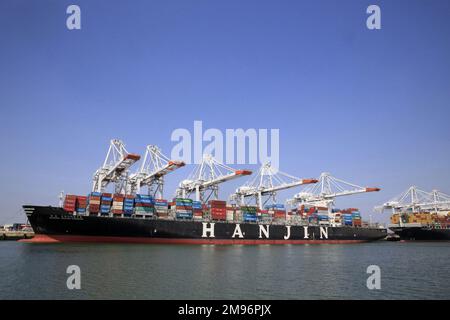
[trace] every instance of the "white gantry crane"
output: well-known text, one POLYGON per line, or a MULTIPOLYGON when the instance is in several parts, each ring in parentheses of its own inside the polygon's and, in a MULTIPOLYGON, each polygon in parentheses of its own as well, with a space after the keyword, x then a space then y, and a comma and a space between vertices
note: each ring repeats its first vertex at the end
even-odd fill
POLYGON ((347 196, 362 193, 379 191, 379 188, 363 187, 350 183, 334 177, 329 173, 325 172, 320 175, 317 184, 305 187, 301 192, 296 195, 287 202, 294 205, 299 204, 303 204, 322 207, 327 207, 328 211, 328 215, 332 218, 332 208, 336 197, 347 196))
POLYGON ((115 192, 120 193, 124 192, 126 187, 128 171, 129 167, 131 166, 140 159, 140 155, 128 153, 123 142, 117 139, 110 140, 110 145, 103 165, 94 173, 92 191, 97 192, 103 192, 106 187, 109 183, 115 183, 115 192))
POLYGON ((242 206, 245 205, 245 200, 255 200, 255 202, 260 209, 270 200, 274 203, 276 203, 276 192, 306 184, 310 184, 318 182, 318 180, 312 179, 301 179, 274 169, 269 162, 265 162, 260 168, 257 175, 252 179, 251 179, 245 184, 237 189, 235 193, 230 196, 230 199, 242 206), (263 197, 267 197, 265 201, 263 203, 263 197))
POLYGON ((153 145, 147 145, 145 154, 142 165, 138 171, 128 177, 127 191, 131 194, 135 194, 140 193, 142 187, 147 186, 148 190, 148 194, 154 196, 159 195, 159 199, 163 197, 164 177, 167 174, 185 165, 185 163, 181 161, 170 160, 169 158, 165 156, 157 146, 153 145))
POLYGON ((218 187, 221 183, 243 176, 252 174, 252 172, 248 170, 236 170, 219 162, 210 155, 206 153, 203 157, 201 164, 197 165, 196 167, 189 177, 181 182, 176 192, 177 197, 187 198, 191 196, 191 194, 195 192, 195 200, 205 202, 209 200, 212 196, 216 199, 218 199, 218 187))
POLYGON ((431 211, 437 212, 443 210, 450 210, 450 196, 443 193, 437 190, 433 190, 429 192, 424 191, 415 186, 412 186, 403 193, 380 206, 375 207, 375 210, 382 212, 382 211, 390 209, 393 214, 403 212, 407 210, 412 210, 412 212, 431 211))

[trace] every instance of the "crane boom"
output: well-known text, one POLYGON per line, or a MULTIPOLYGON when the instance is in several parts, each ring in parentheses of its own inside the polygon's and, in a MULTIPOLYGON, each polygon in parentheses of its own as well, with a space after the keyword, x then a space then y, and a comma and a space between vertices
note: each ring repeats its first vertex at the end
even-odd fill
POLYGON ((441 192, 437 190, 433 190, 429 192, 424 191, 415 186, 412 186, 406 190, 406 191, 383 204, 383 205, 375 207, 375 210, 382 212, 386 209, 392 209, 394 213, 396 210, 403 211, 409 209, 418 210, 433 209, 436 211, 449 209, 450 205, 450 196, 441 192))
POLYGON ((236 170, 221 163, 216 160, 210 155, 204 155, 202 163, 198 165, 187 179, 181 182, 177 191, 177 196, 185 198, 189 196, 191 193, 195 192, 197 201, 206 201, 212 194, 217 200, 218 196, 218 185, 245 175, 250 175, 252 172, 248 170, 236 170), (205 197, 205 192, 210 190, 211 194, 207 197, 205 197))
POLYGON ((229 197, 244 206, 244 198, 254 198, 261 210, 263 206, 262 196, 271 196, 273 201, 276 202, 275 196, 278 191, 280 191, 296 187, 300 185, 315 183, 318 181, 314 179, 301 179, 274 169, 268 161, 262 165, 258 172, 258 175, 236 190, 236 192, 229 197))
POLYGON ((92 190, 98 192, 102 192, 108 184, 114 182, 116 185, 116 192, 120 192, 124 187, 126 177, 128 170, 135 162, 139 161, 140 155, 128 153, 123 142, 117 139, 110 140, 110 145, 103 165, 95 172, 93 180, 93 186, 92 190))
POLYGON ((325 172, 320 175, 317 185, 306 186, 302 191, 295 195, 292 199, 288 200, 288 203, 293 204, 304 204, 314 206, 322 206, 327 207, 329 216, 334 222, 334 216, 332 208, 334 204, 335 198, 339 197, 371 192, 375 192, 380 191, 380 188, 366 187, 362 187, 352 183, 347 182, 334 177, 329 173, 325 172))
POLYGON ((145 156, 139 171, 131 175, 128 180, 129 192, 133 194, 139 193, 141 188, 145 186, 149 187, 149 194, 159 192, 160 197, 162 197, 164 181, 163 180, 164 176, 173 171, 185 165, 185 162, 179 161, 171 160, 165 156, 157 146, 153 145, 148 145, 146 148, 145 156))

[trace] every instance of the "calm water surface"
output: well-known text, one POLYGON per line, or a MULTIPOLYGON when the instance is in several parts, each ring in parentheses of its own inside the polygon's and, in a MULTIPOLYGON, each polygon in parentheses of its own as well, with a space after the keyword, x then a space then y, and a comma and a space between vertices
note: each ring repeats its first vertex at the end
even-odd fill
POLYGON ((347 245, 284 245, 236 246, 152 245, 80 244, 32 244, 0 241, 0 299, 208 299, 450 299, 450 243, 398 243, 382 242, 347 245), (381 290, 369 290, 366 286, 367 275, 366 270, 369 265, 378 265, 381 269, 381 290), (81 290, 68 290, 66 284, 68 275, 65 271, 69 265, 78 265, 81 270, 81 290))

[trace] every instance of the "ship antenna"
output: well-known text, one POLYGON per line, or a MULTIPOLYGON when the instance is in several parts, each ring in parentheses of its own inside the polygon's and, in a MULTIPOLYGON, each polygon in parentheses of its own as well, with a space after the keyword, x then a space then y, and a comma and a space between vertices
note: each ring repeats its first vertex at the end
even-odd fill
POLYGON ((59 195, 59 207, 62 207, 63 205, 63 203, 64 191, 62 190, 59 195))

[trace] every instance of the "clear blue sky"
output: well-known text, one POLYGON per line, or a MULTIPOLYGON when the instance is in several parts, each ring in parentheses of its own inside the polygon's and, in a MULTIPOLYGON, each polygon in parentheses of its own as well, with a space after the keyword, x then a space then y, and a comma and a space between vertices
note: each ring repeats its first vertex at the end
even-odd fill
MULTIPOLYGON (((129 151, 142 153, 146 144, 157 144, 169 153, 174 143, 169 140, 175 128, 192 128, 194 120, 202 120, 205 128, 280 128, 280 165, 282 170, 301 177, 317 177, 323 170, 357 184, 382 187, 382 192, 341 199, 338 206, 360 206, 366 219, 374 206, 398 194, 413 183, 427 189, 438 188, 450 194, 449 150, 450 131, 450 2, 446 0, 420 1, 307 1, 243 0, 212 1, 200 0, 159 1, 37 1, 1 0, 0 5, 0 106, 1 110, 0 223, 13 222, 24 217, 17 213, 23 203, 56 204, 59 191, 82 194, 90 191, 92 174, 102 162, 110 139, 116 137, 125 140, 129 151), (69 4, 78 4, 82 11, 82 30, 70 31, 66 28, 66 9, 69 4), (382 30, 371 31, 366 28, 366 7, 377 3, 382 9, 382 30)), ((178 181, 190 173, 191 168, 185 168, 167 178, 167 197, 171 196, 178 181)), ((222 198, 244 181, 235 181, 223 188, 222 198)), ((375 217, 385 222, 388 214, 375 217)), ((296 191, 281 194, 283 199, 296 191)))

